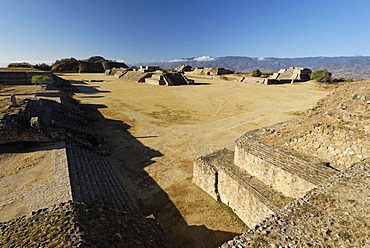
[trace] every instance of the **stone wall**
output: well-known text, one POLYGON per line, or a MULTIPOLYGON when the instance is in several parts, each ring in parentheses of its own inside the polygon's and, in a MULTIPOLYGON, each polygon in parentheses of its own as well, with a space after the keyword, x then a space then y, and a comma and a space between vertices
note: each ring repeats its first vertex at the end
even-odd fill
POLYGON ((0 83, 8 85, 27 85, 32 83, 31 80, 34 75, 45 75, 51 77, 52 77, 52 73, 51 72, 37 71, 26 71, 22 72, 18 71, 17 72, 5 71, 0 71, 0 83))
POLYGON ((193 182, 215 199, 221 201, 232 209, 239 217, 243 221, 250 227, 252 227, 288 203, 291 200, 278 192, 265 185, 260 180, 241 170, 233 164, 233 151, 224 149, 198 158, 194 161, 193 172, 193 182))
POLYGON ((293 150, 302 154, 318 157, 322 160, 329 163, 333 167, 340 170, 348 167, 355 163, 362 161, 370 156, 370 81, 345 84, 339 87, 332 93, 318 102, 316 106, 302 114, 299 118, 282 124, 263 128, 258 134, 259 139, 263 142, 293 150))
POLYGON ((324 182, 331 176, 335 174, 335 171, 330 168, 326 167, 324 163, 321 163, 314 158, 308 159, 284 150, 275 148, 266 144, 256 141, 253 135, 246 134, 236 141, 235 150, 235 156, 234 163, 243 170, 263 181, 266 184, 288 197, 296 198, 301 197, 308 191, 324 182))
POLYGON ((214 76, 228 74, 232 74, 234 73, 230 70, 223 68, 210 68, 196 67, 191 73, 197 74, 200 75, 209 75, 214 76))
POLYGON ((366 126, 365 122, 351 127, 351 125, 347 126, 349 128, 336 129, 332 126, 323 123, 319 123, 309 132, 299 137, 294 138, 289 145, 292 149, 300 151, 307 154, 311 154, 331 162, 336 168, 345 168, 352 164, 360 161, 370 156, 370 142, 368 142, 370 135, 370 121, 368 120, 366 126))
POLYGON ((227 205, 251 228, 283 207, 294 198, 298 198, 303 196, 310 190, 324 183, 332 177, 336 175, 337 171, 330 167, 325 163, 314 157, 301 155, 284 149, 271 146, 258 140, 257 134, 260 130, 254 130, 244 135, 237 140, 235 146, 235 152, 225 149, 197 158, 194 163, 193 170, 193 182, 215 199, 220 201, 227 205))
POLYGON ((214 165, 210 163, 203 157, 199 157, 197 158, 196 158, 193 164, 193 183, 194 183, 204 191, 214 198, 215 200, 219 200, 219 196, 217 186, 218 177, 218 173, 217 169, 214 165))
POLYGON ((370 215, 370 210, 369 206, 370 200, 370 160, 368 159, 349 168, 344 170, 338 175, 332 178, 324 184, 309 192, 302 198, 289 204, 287 207, 281 209, 273 215, 251 229, 248 232, 238 236, 222 245, 221 248, 252 247, 369 247, 370 241, 369 237, 370 215))
POLYGON ((282 69, 270 76, 269 79, 273 80, 277 80, 283 82, 283 81, 290 82, 302 82, 310 80, 310 75, 312 71, 310 69, 306 68, 294 67, 289 67, 291 68, 283 69, 282 69))
POLYGON ((166 82, 164 78, 164 74, 162 73, 155 73, 149 78, 145 78, 145 82, 150 84, 159 85, 166 85, 166 82))

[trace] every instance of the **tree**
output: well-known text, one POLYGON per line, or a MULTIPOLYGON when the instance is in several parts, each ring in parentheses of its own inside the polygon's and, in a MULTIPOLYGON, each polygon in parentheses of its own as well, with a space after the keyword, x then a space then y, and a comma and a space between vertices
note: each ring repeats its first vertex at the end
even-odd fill
POLYGON ((260 70, 258 69, 254 70, 252 73, 252 77, 260 77, 262 74, 260 70))
POLYGON ((16 63, 12 63, 8 64, 8 68, 32 68, 32 65, 30 63, 24 62, 14 62, 16 63))
POLYGON ((310 75, 311 80, 314 80, 318 82, 331 82, 331 79, 332 73, 331 73, 326 70, 318 70, 314 72, 310 75))
POLYGON ((37 64, 34 66, 32 67, 39 70, 47 71, 50 71, 51 70, 51 66, 44 63, 40 63, 42 64, 37 64))
POLYGON ((52 80, 49 76, 43 75, 34 75, 31 80, 33 84, 40 85, 42 85, 47 84, 52 82, 52 80))

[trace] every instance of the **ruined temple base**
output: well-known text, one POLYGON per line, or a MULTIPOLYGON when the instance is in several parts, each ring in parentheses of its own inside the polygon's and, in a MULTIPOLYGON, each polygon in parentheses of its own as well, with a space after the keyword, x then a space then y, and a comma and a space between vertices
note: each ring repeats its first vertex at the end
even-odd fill
POLYGON ((290 202, 292 200, 284 196, 280 193, 267 186, 262 182, 234 165, 234 152, 226 149, 223 149, 207 155, 199 157, 195 160, 193 168, 193 182, 215 199, 219 200, 231 208, 238 215, 240 219, 250 227, 254 226, 290 202))
POLYGON ((255 133, 259 130, 255 130, 245 134, 235 141, 235 152, 225 149, 203 156, 199 157, 194 161, 193 172, 193 182, 215 199, 220 201, 232 208, 242 221, 250 227, 253 227, 295 199, 302 197, 310 190, 320 185, 325 182, 338 172, 320 161, 319 159, 307 156, 304 157, 280 148, 273 147, 257 140, 255 133))

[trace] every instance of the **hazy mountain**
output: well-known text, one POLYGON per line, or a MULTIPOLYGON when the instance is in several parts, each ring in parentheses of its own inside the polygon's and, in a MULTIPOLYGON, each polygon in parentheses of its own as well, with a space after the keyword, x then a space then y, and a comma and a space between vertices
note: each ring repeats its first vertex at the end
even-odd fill
POLYGON ((222 67, 237 71, 246 72, 244 71, 250 72, 255 69, 259 69, 262 71, 269 72, 276 71, 282 68, 295 67, 306 67, 312 70, 325 69, 333 73, 333 76, 339 78, 355 79, 370 78, 370 56, 342 57, 316 57, 294 58, 276 58, 272 57, 262 58, 254 58, 237 56, 217 57, 201 56, 203 57, 184 58, 168 61, 144 63, 140 63, 139 65, 149 64, 159 66, 163 68, 173 68, 180 65, 188 64, 194 67, 222 67))

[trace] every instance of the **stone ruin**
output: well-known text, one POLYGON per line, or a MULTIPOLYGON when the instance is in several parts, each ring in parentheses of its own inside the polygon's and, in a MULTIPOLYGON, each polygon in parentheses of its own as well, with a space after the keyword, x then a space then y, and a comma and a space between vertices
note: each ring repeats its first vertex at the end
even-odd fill
POLYGON ((133 67, 133 71, 137 71, 145 73, 150 72, 154 72, 161 69, 159 66, 150 66, 146 65, 148 66, 140 66, 138 69, 134 68, 133 67))
POLYGON ((80 145, 92 148, 96 148, 98 143, 91 128, 86 128, 87 124, 86 116, 80 111, 75 106, 70 100, 61 99, 61 102, 42 98, 37 99, 26 99, 23 103, 18 105, 18 113, 14 114, 5 114, 0 121, 0 144, 4 144, 20 142, 55 142, 72 140, 80 145))
MULTIPOLYGON (((35 192, 35 194, 42 194, 43 202, 49 204, 46 208, 44 203, 42 209, 33 209, 32 215, 22 216, 8 222, 0 223, 0 246, 23 247, 27 245, 35 246, 40 245, 87 246, 96 245, 104 247, 115 245, 122 246, 171 247, 162 230, 154 218, 145 218, 128 195, 108 159, 103 144, 99 142, 85 115, 79 108, 76 101, 70 97, 70 92, 58 95, 56 90, 43 90, 38 92, 38 96, 18 103, 14 110, 15 114, 5 114, 0 121, 0 142, 2 146, 10 147, 14 144, 27 143, 58 144, 54 161, 49 161, 55 164, 54 179, 51 183, 58 184, 58 188, 48 184, 44 192, 35 192), (50 188, 55 188, 61 192, 56 194, 50 188)), ((38 206, 34 204, 26 203, 31 206, 38 206)), ((42 184, 38 189, 45 188, 42 184)))
POLYGON ((194 84, 194 80, 189 79, 185 76, 183 72, 166 72, 162 70, 156 66, 141 66, 138 68, 122 68, 116 69, 116 68, 108 70, 105 73, 106 76, 114 76, 120 79, 126 80, 128 81, 141 83, 143 82, 156 85, 165 85, 169 86, 182 85, 187 85, 194 84))
POLYGON ((370 197, 369 191, 370 179, 370 160, 368 159, 362 162, 357 163, 332 178, 324 184, 308 192, 304 197, 290 203, 286 207, 282 208, 260 223, 246 232, 237 236, 221 245, 222 248, 252 247, 347 247, 370 247, 369 231, 368 227, 370 223, 370 211, 369 207, 370 197))
POLYGON ((223 68, 212 68, 196 67, 191 73, 199 75, 207 75, 214 76, 228 74, 233 74, 233 71, 223 68))
POLYGON ((323 162, 311 157, 303 157, 297 154, 282 149, 274 148, 266 144, 260 142, 256 142, 252 131, 238 139, 235 145, 235 152, 225 149, 205 156, 199 157, 195 160, 193 170, 193 182, 215 199, 220 201, 232 208, 242 221, 246 223, 249 227, 253 227, 269 216, 295 199, 301 197, 308 191, 318 186, 337 173, 337 171, 329 167, 323 162))
POLYGON ((175 72, 164 72, 160 71, 162 72, 157 72, 152 74, 150 78, 145 78, 145 82, 150 84, 159 85, 175 86, 176 85, 185 85, 194 84, 194 80, 191 80, 186 77, 183 73, 175 72))
POLYGON ((297 67, 292 67, 285 69, 281 69, 277 72, 270 76, 266 78, 264 77, 244 77, 239 80, 241 82, 247 83, 264 84, 268 85, 283 84, 309 81, 310 79, 311 70, 307 68, 297 67))
POLYGON ((266 84, 276 84, 287 83, 302 82, 309 81, 310 79, 310 75, 312 72, 311 70, 307 68, 295 67, 291 67, 287 69, 282 69, 272 75, 268 78, 268 83, 266 84))
POLYGON ((310 227, 308 223, 335 232, 339 236, 330 238, 336 244, 343 244, 352 234, 364 242, 368 238, 363 233, 369 231, 361 227, 365 224, 357 224, 351 227, 360 230, 346 230, 345 226, 332 226, 342 221, 347 212, 352 212, 358 220, 367 220, 370 213, 362 208, 363 204, 369 204, 369 188, 361 186, 363 179, 370 183, 370 138, 370 82, 364 82, 344 85, 322 100, 313 109, 309 110, 299 119, 251 131, 236 140, 235 151, 224 149, 195 159, 193 169, 193 182, 215 199, 228 205, 252 230, 226 243, 221 247, 253 246, 259 239, 264 241, 264 247, 269 247, 278 239, 280 245, 303 244, 319 244, 329 244, 330 233, 313 234, 317 233, 316 226, 310 227), (352 191, 350 195, 344 193, 340 196, 336 193, 326 193, 326 190, 334 191, 339 187, 344 187, 341 192, 352 191), (357 181, 344 181, 340 178, 351 178, 353 174, 357 181), (356 201, 359 205, 347 205, 343 203, 356 201), (356 199, 343 200, 343 197, 354 197, 358 195, 356 199), (344 232, 351 232, 345 238, 340 234, 344 232), (334 211, 330 217, 326 216, 327 211, 334 211), (315 215, 324 221, 318 224, 315 215), (322 199, 315 196, 318 194, 322 195, 322 199))
POLYGON ((57 76, 51 72, 40 71, 34 70, 26 70, 22 71, 16 70, 13 71, 9 70, 4 71, 0 70, 0 81, 2 84, 9 85, 32 85, 32 77, 36 75, 41 75, 50 77, 53 81, 47 85, 46 86, 50 88, 57 88, 61 89, 62 88, 66 91, 70 90, 71 86, 67 81, 57 76))
POLYGON ((188 72, 192 71, 193 67, 192 69, 192 66, 188 65, 182 65, 177 67, 173 70, 176 72, 181 72, 185 73, 183 72, 188 72))

